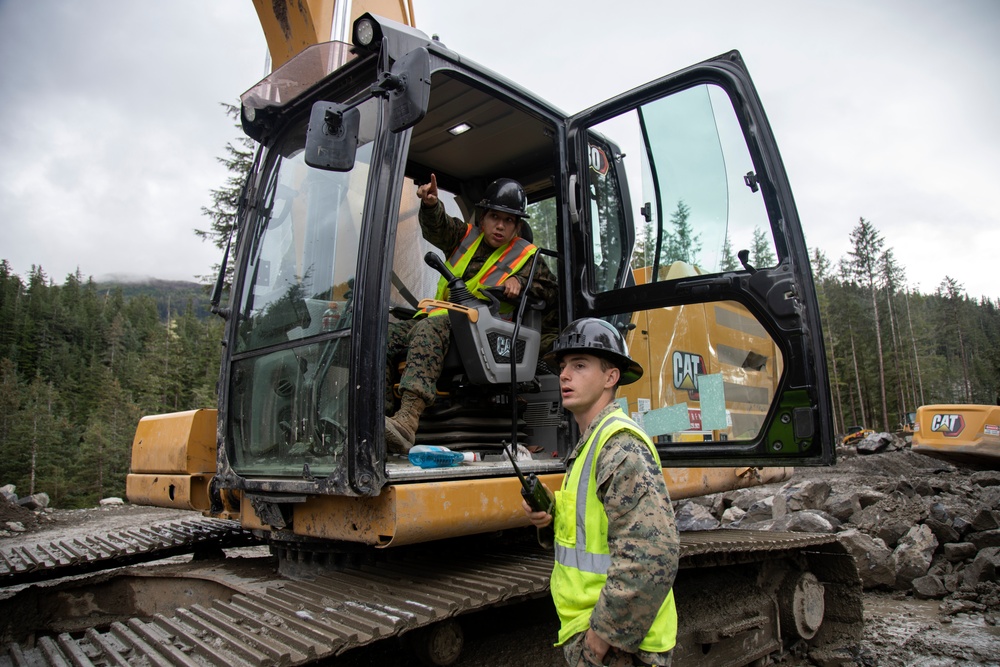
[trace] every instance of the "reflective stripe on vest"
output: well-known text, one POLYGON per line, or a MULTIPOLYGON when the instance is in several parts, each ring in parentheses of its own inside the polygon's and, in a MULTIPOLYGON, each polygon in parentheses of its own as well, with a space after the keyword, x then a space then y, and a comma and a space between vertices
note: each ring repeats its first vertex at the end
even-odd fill
MULTIPOLYGON (((607 515, 597 495, 595 464, 600 451, 611 437, 622 430, 631 431, 645 443, 652 453, 656 464, 660 467, 660 460, 651 440, 637 425, 617 409, 607 415, 597 426, 564 479, 561 489, 557 494, 555 520, 555 563, 551 579, 551 591, 561 623, 557 644, 563 644, 576 634, 584 631, 590 626, 590 617, 604 587, 611 562, 607 538, 607 515), (575 497, 573 511, 566 505, 575 497)), ((672 649, 676 641, 677 617, 672 589, 667 595, 639 648, 651 652, 663 652, 672 649)))
MULTIPOLYGON (((578 460, 577 465, 582 464, 577 482, 575 515, 576 523, 576 536, 574 548, 555 544, 555 560, 561 564, 592 574, 605 575, 610 565, 610 555, 606 553, 592 553, 587 550, 586 507, 588 485, 591 478, 591 473, 602 438, 607 430, 613 426, 613 433, 623 428, 639 432, 637 426, 629 419, 612 413, 605 418, 586 444, 583 460, 578 460)), ((571 475, 565 475, 564 486, 568 484, 571 475)))
MULTIPOLYGON (((485 301, 482 295, 482 288, 496 287, 509 277, 521 269, 538 248, 521 237, 514 237, 508 244, 494 250, 475 276, 466 281, 466 286, 475 297, 485 301)), ((467 224, 466 232, 461 241, 445 263, 453 275, 461 278, 483 239, 483 233, 473 234, 474 225, 467 224)), ((439 280, 435 299, 446 300, 448 295, 447 281, 443 275, 439 280)), ((501 302, 500 313, 505 314, 513 312, 513 305, 501 302)), ((418 313, 432 316, 445 314, 445 309, 428 310, 418 313)))

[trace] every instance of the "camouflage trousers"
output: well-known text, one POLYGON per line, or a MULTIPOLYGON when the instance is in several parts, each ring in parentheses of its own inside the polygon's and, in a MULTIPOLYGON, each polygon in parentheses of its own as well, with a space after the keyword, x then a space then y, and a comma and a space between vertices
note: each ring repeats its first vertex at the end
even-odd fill
POLYGON ((450 319, 447 315, 413 319, 390 323, 388 332, 386 384, 387 392, 387 413, 391 405, 391 390, 399 355, 406 351, 406 364, 399 382, 401 391, 410 391, 420 398, 428 405, 433 404, 436 394, 436 385, 441 373, 444 358, 449 348, 450 336, 450 319))
POLYGON ((564 656, 569 667, 625 667, 656 666, 667 667, 671 664, 672 652, 657 654, 643 653, 641 656, 625 652, 612 646, 603 661, 599 661, 586 645, 584 639, 586 633, 582 632, 571 637, 563 646, 564 656))

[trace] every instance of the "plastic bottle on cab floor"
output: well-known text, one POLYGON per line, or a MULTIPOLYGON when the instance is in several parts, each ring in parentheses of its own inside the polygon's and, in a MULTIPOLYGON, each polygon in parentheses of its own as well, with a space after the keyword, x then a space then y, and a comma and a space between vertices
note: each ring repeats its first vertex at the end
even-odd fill
POLYGON ((411 464, 424 468, 435 468, 456 466, 464 462, 472 462, 480 460, 479 455, 473 452, 463 452, 453 451, 445 447, 428 445, 415 445, 408 451, 408 458, 411 464))
POLYGON ((338 306, 336 302, 329 302, 328 307, 323 315, 322 322, 322 329, 324 332, 333 331, 338 328, 340 317, 338 306))

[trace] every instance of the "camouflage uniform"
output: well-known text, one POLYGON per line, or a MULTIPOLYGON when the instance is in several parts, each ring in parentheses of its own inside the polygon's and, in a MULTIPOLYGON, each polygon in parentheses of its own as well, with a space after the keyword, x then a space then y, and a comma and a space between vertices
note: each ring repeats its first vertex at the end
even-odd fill
MULTIPOLYGON (((590 619, 590 627, 613 645, 603 664, 618 665, 670 665, 671 652, 655 654, 637 650, 672 587, 678 569, 679 539, 673 511, 663 475, 646 444, 629 431, 620 431, 609 439, 597 456, 595 478, 598 485, 597 495, 603 505, 608 518, 608 539, 611 563, 603 590, 590 619)), ((566 661, 573 667, 600 665, 584 646, 585 631, 574 636, 563 645, 566 661)), ((581 436, 567 462, 568 471, 602 419, 621 407, 614 401, 600 412, 581 436)))
MULTIPOLYGON (((389 324, 387 355, 387 387, 391 386, 392 369, 397 356, 407 349, 405 369, 400 380, 400 390, 412 392, 429 405, 434 401, 437 381, 440 375, 444 358, 448 350, 450 338, 450 320, 447 315, 412 319, 389 324)), ((434 206, 420 205, 419 220, 424 238, 445 253, 446 260, 458 246, 466 232, 466 223, 445 213, 443 204, 439 202, 434 206)), ((536 270, 530 293, 550 305, 556 304, 557 285, 554 277, 541 259, 536 270)), ((476 250, 462 277, 465 281, 476 275, 495 250, 483 241, 476 250)), ((510 279, 517 278, 523 288, 529 277, 531 264, 530 260, 510 279)))

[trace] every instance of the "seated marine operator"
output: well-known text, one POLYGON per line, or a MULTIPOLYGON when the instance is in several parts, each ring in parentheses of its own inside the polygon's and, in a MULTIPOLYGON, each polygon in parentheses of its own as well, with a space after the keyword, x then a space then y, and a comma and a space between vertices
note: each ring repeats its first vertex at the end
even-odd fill
MULTIPOLYGON (((416 194, 421 200, 419 221, 424 238, 445 253, 447 266, 453 274, 462 278, 473 295, 486 301, 480 290, 489 287, 502 287, 507 299, 518 298, 527 283, 531 268, 531 259, 538 248, 521 237, 522 220, 529 217, 526 212, 527 198, 521 185, 512 179, 497 179, 489 185, 482 200, 478 203, 476 224, 469 224, 448 215, 438 197, 436 176, 432 174, 429 183, 420 186, 416 194)), ((421 414, 435 400, 436 386, 449 345, 451 325, 446 310, 419 312, 412 319, 391 323, 389 327, 387 353, 387 385, 390 381, 393 359, 406 349, 406 364, 400 380, 401 406, 395 414, 386 418, 386 443, 390 452, 405 453, 413 446, 421 414)), ((543 262, 539 260, 529 293, 553 307, 556 301, 556 280, 543 262)), ((436 299, 447 299, 446 281, 441 278, 436 299)), ((513 306, 503 302, 500 313, 511 317, 513 306)))

